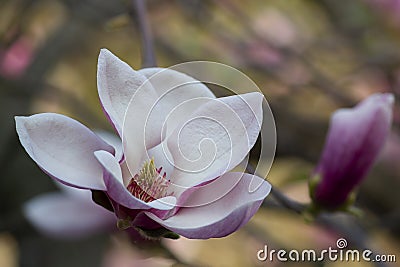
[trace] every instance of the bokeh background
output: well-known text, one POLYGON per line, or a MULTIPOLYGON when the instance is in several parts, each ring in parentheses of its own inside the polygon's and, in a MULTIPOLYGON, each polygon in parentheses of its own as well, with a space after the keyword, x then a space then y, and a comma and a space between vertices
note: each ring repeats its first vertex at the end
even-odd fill
MULTIPOLYGON (((337 108, 350 107, 374 92, 392 92, 398 101, 400 91, 400 0, 360 0, 346 1, 324 0, 292 0, 288 1, 258 0, 247 1, 233 0, 176 0, 172 1, 148 0, 146 3, 158 66, 166 67, 186 61, 207 60, 228 64, 242 71, 255 81, 268 100, 276 120, 278 141, 276 159, 267 179, 286 194, 300 202, 309 202, 307 180, 320 155, 331 114, 337 108)), ((134 247, 120 234, 102 233, 79 240, 62 240, 46 237, 36 231, 24 218, 21 211, 22 205, 34 196, 57 190, 51 179, 42 173, 21 147, 15 132, 14 116, 45 112, 58 112, 72 117, 92 128, 112 131, 101 110, 96 90, 96 67, 99 50, 106 47, 136 69, 141 67, 141 35, 137 27, 138 19, 130 1, 89 0, 0 0, 0 267, 26 266, 39 267, 90 266, 145 266, 145 262, 136 262, 138 258, 150 257, 169 258, 162 250, 134 247)), ((399 132, 400 112, 397 101, 394 110, 394 123, 391 135, 375 166, 359 190, 357 205, 365 211, 365 218, 357 218, 341 214, 329 216, 347 227, 338 228, 334 225, 305 221, 302 217, 281 207, 270 198, 245 228, 226 238, 202 241, 183 239, 163 242, 178 259, 195 266, 376 266, 371 263, 282 263, 276 262, 262 263, 257 261, 256 252, 267 244, 270 248, 302 249, 335 247, 336 240, 345 234, 362 244, 384 254, 396 254, 400 262, 400 139, 399 132)), ((154 266, 167 266, 171 264, 160 259, 154 266)), ((400 266, 393 263, 384 266, 400 266)))

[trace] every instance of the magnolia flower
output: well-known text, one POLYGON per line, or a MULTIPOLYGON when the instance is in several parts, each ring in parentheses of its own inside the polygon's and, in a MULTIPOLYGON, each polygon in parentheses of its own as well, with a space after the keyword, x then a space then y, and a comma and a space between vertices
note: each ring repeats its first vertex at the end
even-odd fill
POLYGON ((201 239, 226 236, 243 226, 255 213, 270 190, 270 185, 260 177, 240 172, 229 172, 241 163, 255 143, 261 127, 263 94, 254 93, 218 98, 202 83, 184 74, 170 69, 152 68, 135 71, 107 50, 100 51, 98 66, 98 92, 105 113, 121 139, 117 142, 106 142, 79 122, 60 114, 46 113, 33 115, 29 117, 16 117, 16 128, 22 145, 33 160, 50 176, 65 185, 105 193, 119 221, 120 228, 156 233, 161 229, 166 229, 189 238, 201 239))
POLYGON ((377 156, 384 144, 389 133, 392 119, 392 108, 394 100, 393 95, 389 94, 374 94, 351 109, 340 109, 333 114, 331 120, 330 127, 324 149, 318 165, 314 172, 314 176, 317 183, 312 193, 313 200, 318 204, 328 208, 336 208, 345 203, 353 189, 361 182, 374 162, 377 156))

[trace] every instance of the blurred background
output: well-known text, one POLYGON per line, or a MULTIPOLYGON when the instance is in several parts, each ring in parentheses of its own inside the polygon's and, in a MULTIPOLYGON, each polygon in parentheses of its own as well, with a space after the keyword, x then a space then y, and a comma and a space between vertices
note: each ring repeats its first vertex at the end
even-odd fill
MULTIPOLYGON (((362 0, 344 1, 326 0, 254 1, 226 0, 176 0, 172 1, 148 0, 146 3, 158 66, 166 67, 187 61, 204 60, 221 62, 239 69, 256 82, 268 100, 276 120, 278 142, 276 159, 268 177, 270 182, 292 198, 302 202, 308 202, 307 180, 318 160, 327 130, 331 113, 337 108, 350 107, 374 92, 392 92, 399 100, 400 88, 400 0, 362 0)), ((49 177, 42 173, 21 147, 15 132, 14 116, 45 112, 58 112, 75 118, 91 128, 112 131, 102 112, 97 95, 96 82, 97 56, 101 48, 107 48, 136 69, 141 67, 141 35, 138 29, 138 19, 131 2, 102 0, 0 0, 0 259, 0 267, 27 266, 55 267, 72 266, 150 266, 136 259, 157 256, 160 261, 151 266, 170 266, 162 258, 168 257, 165 253, 131 246, 127 240, 117 234, 102 233, 76 240, 63 240, 46 237, 36 231, 23 217, 20 207, 30 199, 44 193, 58 190, 49 177)), ((399 133, 400 113, 396 101, 392 133, 375 166, 359 190, 357 205, 365 211, 365 218, 359 219, 345 215, 335 215, 331 218, 344 223, 346 229, 337 229, 333 226, 307 222, 294 212, 283 209, 270 199, 244 229, 226 238, 202 241, 183 239, 163 242, 176 257, 195 266, 282 266, 280 262, 264 263, 257 261, 256 252, 267 244, 269 248, 302 249, 335 247, 336 240, 345 233, 380 253, 397 255, 400 261, 400 138, 399 133)), ((376 266, 365 262, 353 263, 329 262, 328 263, 284 263, 291 266, 376 266)), ((393 263, 384 266, 400 266, 393 263)))

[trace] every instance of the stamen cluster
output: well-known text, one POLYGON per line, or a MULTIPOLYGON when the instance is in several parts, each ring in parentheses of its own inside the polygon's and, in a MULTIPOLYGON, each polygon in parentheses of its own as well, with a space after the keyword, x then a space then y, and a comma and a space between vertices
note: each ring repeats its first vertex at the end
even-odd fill
POLYGON ((134 196, 139 199, 143 200, 145 202, 150 202, 157 199, 170 195, 167 191, 171 181, 166 179, 166 171, 161 175, 162 171, 162 167, 157 169, 154 162, 153 158, 149 162, 145 162, 142 168, 139 173, 134 175, 134 176, 130 181, 127 187, 128 191, 134 196))

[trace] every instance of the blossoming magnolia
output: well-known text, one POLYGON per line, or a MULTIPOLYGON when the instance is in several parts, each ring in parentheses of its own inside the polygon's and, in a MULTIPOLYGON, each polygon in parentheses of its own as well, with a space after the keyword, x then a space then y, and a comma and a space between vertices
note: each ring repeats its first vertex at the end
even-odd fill
POLYGON ((121 138, 119 142, 112 144, 104 141, 80 123, 63 115, 48 113, 38 114, 27 117, 16 117, 16 128, 22 145, 34 161, 49 175, 63 184, 80 188, 105 192, 123 228, 146 230, 168 229, 185 237, 201 239, 226 236, 243 226, 255 213, 270 190, 270 185, 259 177, 239 172, 229 172, 243 160, 256 141, 261 128, 263 94, 251 93, 220 98, 216 98, 205 85, 182 73, 170 69, 152 68, 135 71, 104 48, 100 53, 98 64, 98 92, 105 113, 121 138))
POLYGON ((353 108, 349 109, 340 109, 334 113, 331 119, 330 127, 324 149, 318 165, 314 172, 314 179, 316 179, 317 185, 311 193, 314 201, 318 204, 328 208, 336 208, 345 203, 353 189, 357 186, 366 175, 384 144, 390 129, 392 118, 392 108, 394 100, 393 95, 389 94, 374 94, 353 108))

